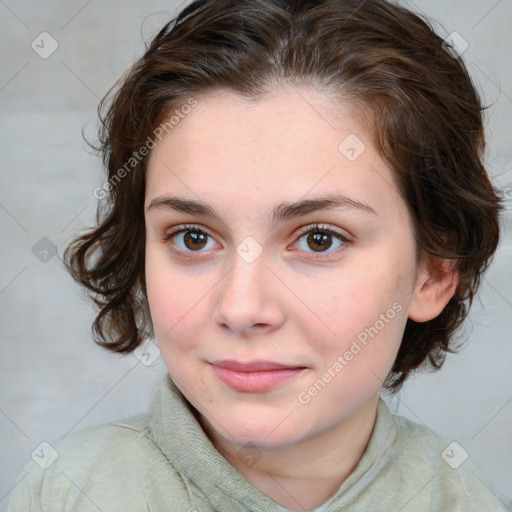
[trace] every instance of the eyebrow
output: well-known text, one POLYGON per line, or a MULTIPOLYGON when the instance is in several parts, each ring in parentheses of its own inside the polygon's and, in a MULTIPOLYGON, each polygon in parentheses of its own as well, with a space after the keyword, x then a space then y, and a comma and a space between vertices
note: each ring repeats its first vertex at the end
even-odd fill
MULTIPOLYGON (((330 194, 325 196, 309 199, 302 200, 295 202, 281 203, 274 208, 268 222, 272 225, 281 221, 304 216, 313 212, 332 209, 336 208, 346 210, 354 210, 373 215, 378 216, 377 212, 370 206, 357 200, 351 199, 342 195, 336 195, 330 194)), ((176 197, 162 196, 153 199, 147 209, 148 211, 154 208, 163 207, 175 211, 195 215, 199 215, 213 218, 222 222, 221 216, 209 205, 200 201, 176 197)))

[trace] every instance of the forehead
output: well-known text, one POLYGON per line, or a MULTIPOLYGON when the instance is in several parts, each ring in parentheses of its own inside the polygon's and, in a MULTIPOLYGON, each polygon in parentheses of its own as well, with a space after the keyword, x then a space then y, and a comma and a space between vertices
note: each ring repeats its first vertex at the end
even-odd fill
POLYGON ((257 202, 260 210, 270 211, 277 201, 290 201, 330 193, 339 193, 372 205, 374 209, 383 213, 390 212, 401 200, 395 187, 391 170, 387 167, 374 148, 369 133, 358 119, 357 112, 347 104, 335 103, 326 95, 313 89, 302 88, 276 89, 259 101, 250 101, 226 90, 218 90, 194 97, 197 103, 163 139, 153 151, 148 164, 146 191, 148 201, 157 196, 170 193, 198 197, 212 205, 235 195, 247 207, 257 202))

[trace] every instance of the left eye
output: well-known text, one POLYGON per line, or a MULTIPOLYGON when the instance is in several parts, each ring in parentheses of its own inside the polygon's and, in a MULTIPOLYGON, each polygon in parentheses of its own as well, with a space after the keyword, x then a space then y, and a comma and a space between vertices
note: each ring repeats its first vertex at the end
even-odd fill
POLYGON ((298 248, 307 252, 312 252, 307 250, 309 247, 315 253, 335 252, 338 249, 345 245, 349 241, 342 234, 328 227, 315 226, 304 233, 302 235, 297 243, 298 248), (328 251, 333 245, 335 246, 333 250, 328 251), (333 240, 337 241, 337 245, 333 240))

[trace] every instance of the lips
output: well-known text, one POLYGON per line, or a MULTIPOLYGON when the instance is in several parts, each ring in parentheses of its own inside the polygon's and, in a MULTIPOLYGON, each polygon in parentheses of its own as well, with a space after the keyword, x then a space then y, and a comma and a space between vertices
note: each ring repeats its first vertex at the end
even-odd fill
POLYGON ((258 361, 240 362, 232 360, 221 360, 212 362, 213 365, 231 370, 246 372, 264 371, 266 370, 270 371, 275 370, 290 369, 305 368, 301 367, 295 366, 266 361, 258 361))
POLYGON ((216 375, 224 384, 237 391, 254 393, 268 391, 301 374, 307 368, 300 366, 296 366, 267 361, 255 361, 243 362, 231 360, 219 360, 211 363, 213 370, 216 375))

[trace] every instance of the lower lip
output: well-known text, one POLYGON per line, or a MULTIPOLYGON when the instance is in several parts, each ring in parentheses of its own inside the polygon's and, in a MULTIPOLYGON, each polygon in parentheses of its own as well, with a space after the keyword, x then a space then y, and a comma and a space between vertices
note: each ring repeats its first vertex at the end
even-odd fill
POLYGON ((234 370, 218 366, 213 365, 213 370, 219 379, 230 387, 238 391, 249 392, 263 392, 271 389, 300 374, 305 368, 288 369, 290 368, 272 370, 252 371, 247 372, 234 370))

